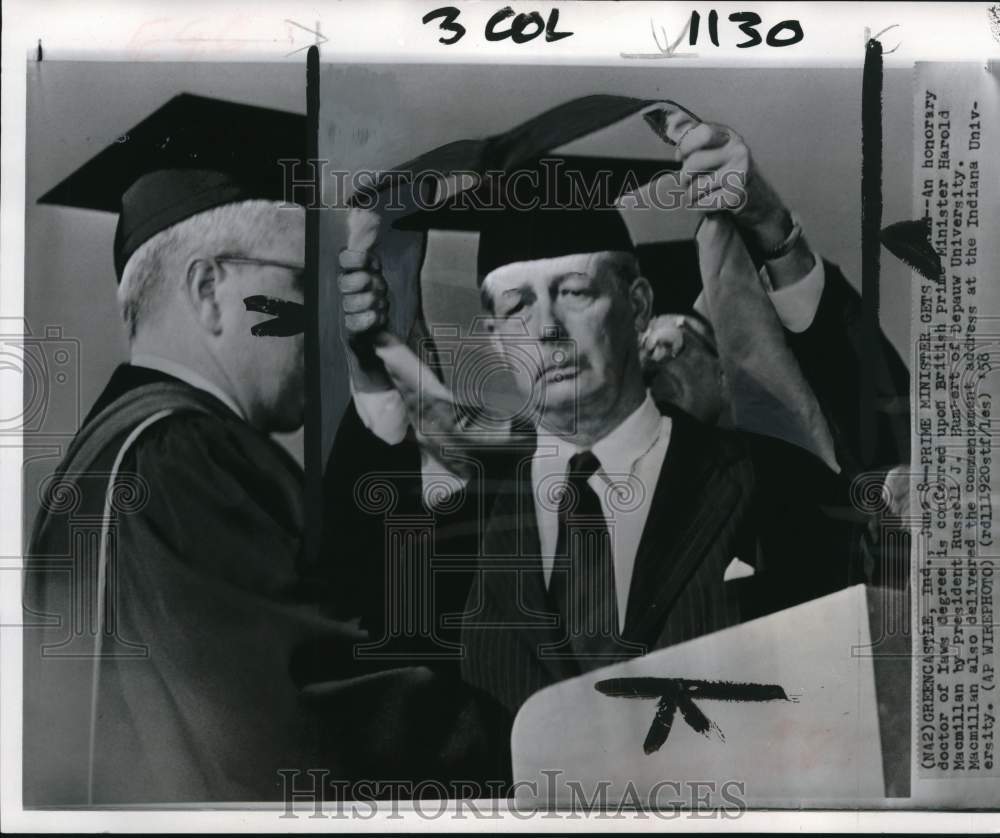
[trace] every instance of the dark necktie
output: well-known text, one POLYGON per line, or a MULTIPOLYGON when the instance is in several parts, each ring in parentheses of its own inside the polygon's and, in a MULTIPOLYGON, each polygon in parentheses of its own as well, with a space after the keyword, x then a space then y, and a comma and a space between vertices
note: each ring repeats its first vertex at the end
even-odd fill
POLYGON ((548 650, 548 654, 574 657, 585 672, 636 653, 631 644, 621 639, 615 582, 611 537, 599 498, 587 481, 601 465, 592 452, 584 450, 570 458, 566 484, 558 509, 558 535, 550 588, 561 619, 561 629, 567 640, 548 650))

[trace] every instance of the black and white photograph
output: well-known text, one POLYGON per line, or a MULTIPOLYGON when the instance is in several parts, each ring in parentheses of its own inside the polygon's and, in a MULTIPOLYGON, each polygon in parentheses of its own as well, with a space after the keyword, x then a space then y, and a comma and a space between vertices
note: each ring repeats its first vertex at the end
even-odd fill
POLYGON ((0 312, 8 413, 2 424, 18 542, 3 561, 4 809, 22 831, 53 831, 76 815, 85 829, 451 829, 627 829, 866 828, 851 814, 870 813, 874 829, 947 828, 905 817, 964 811, 963 829, 987 830, 1000 793, 996 746, 996 676, 992 459, 1000 353, 1000 248, 986 233, 1000 206, 1000 16, 990 4, 883 3, 836 13, 833 4, 623 4, 348 4, 239 18, 240 3, 124 18, 116 49, 84 48, 61 27, 47 44, 16 27, 23 113, 4 124, 4 237, 24 250, 5 256, 3 285, 19 289, 0 312))

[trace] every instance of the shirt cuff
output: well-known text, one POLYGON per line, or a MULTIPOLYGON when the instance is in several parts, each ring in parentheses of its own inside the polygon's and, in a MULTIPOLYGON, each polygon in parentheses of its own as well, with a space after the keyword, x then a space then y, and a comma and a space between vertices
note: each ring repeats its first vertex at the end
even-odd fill
POLYGON ((813 251, 814 266, 806 275, 791 285, 774 291, 765 265, 760 270, 761 279, 780 320, 785 328, 794 333, 804 332, 810 327, 816 315, 825 285, 825 271, 822 259, 813 251))
POLYGON ((390 445, 398 445, 405 437, 410 423, 402 396, 395 390, 389 390, 373 392, 355 392, 352 385, 351 390, 357 412, 363 424, 377 437, 390 445))

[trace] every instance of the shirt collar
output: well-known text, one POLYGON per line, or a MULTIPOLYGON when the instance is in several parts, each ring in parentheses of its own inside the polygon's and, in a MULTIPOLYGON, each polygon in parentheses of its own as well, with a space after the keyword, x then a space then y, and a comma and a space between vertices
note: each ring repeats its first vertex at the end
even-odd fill
MULTIPOLYGON (((630 474, 636 464, 655 444, 659 438, 664 418, 647 391, 646 397, 639 407, 614 429, 595 443, 590 450, 599 459, 604 474, 630 474)), ((571 456, 584 449, 573 441, 561 438, 538 428, 538 447, 556 447, 555 459, 562 466, 571 456)))
POLYGON ((183 364, 149 353, 134 353, 131 358, 130 362, 133 366, 142 367, 158 371, 174 377, 186 383, 215 397, 242 419, 246 419, 245 415, 236 402, 220 388, 203 376, 183 364))

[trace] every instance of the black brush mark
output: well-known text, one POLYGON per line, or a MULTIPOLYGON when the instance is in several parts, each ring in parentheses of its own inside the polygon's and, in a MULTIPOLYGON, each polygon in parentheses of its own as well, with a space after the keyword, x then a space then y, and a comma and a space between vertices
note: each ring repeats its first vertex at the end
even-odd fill
POLYGON ((725 738, 720 728, 705 715, 694 703, 689 695, 682 692, 679 696, 677 705, 685 722, 696 732, 708 738, 713 731, 723 742, 725 738))
MULTIPOLYGON (((868 358, 877 358, 880 350, 879 331, 880 232, 883 206, 882 189, 883 141, 882 121, 883 51, 881 43, 875 37, 867 41, 862 84, 861 240, 862 271, 862 354, 868 358)), ((876 442, 876 384, 874 372, 876 365, 872 363, 861 363, 860 431, 862 464, 870 464, 874 458, 876 442)))
POLYGON ((656 713, 643 744, 644 753, 648 755, 657 751, 666 741, 671 730, 676 710, 676 702, 673 697, 665 696, 659 700, 656 713))
POLYGON ((929 217, 918 220, 897 222, 884 228, 880 236, 882 243, 892 254, 931 281, 939 283, 944 282, 944 273, 940 256, 930 243, 931 229, 929 217))
MULTIPOLYGON (((305 413, 303 426, 305 478, 304 503, 304 548, 300 554, 301 565, 307 574, 312 574, 322 557, 321 545, 325 511, 323 488, 323 427, 320 336, 319 319, 321 311, 319 271, 320 220, 323 167, 314 163, 309 166, 312 182, 311 198, 305 212, 304 301, 306 308, 304 344, 305 364, 305 413)), ((318 46, 313 45, 306 52, 306 161, 319 161, 320 111, 320 63, 318 46)))
POLYGON ((595 684, 595 689, 607 696, 630 699, 658 699, 657 710, 643 745, 644 752, 648 755, 657 751, 667 741, 678 708, 685 722, 695 731, 707 737, 713 732, 724 742, 725 737, 721 729, 699 709, 693 700, 734 701, 760 702, 764 701, 789 700, 785 690, 779 685, 673 678, 643 677, 607 679, 595 684))
POLYGON ((771 685, 750 683, 701 681, 687 681, 687 692, 693 698, 721 701, 752 701, 756 702, 780 700, 788 700, 788 696, 782 687, 778 685, 771 685))
POLYGON ((285 337, 299 334, 305 331, 305 305, 264 295, 254 295, 243 299, 247 311, 258 312, 270 315, 274 315, 273 319, 261 322, 251 327, 251 334, 255 336, 280 337, 285 337))

